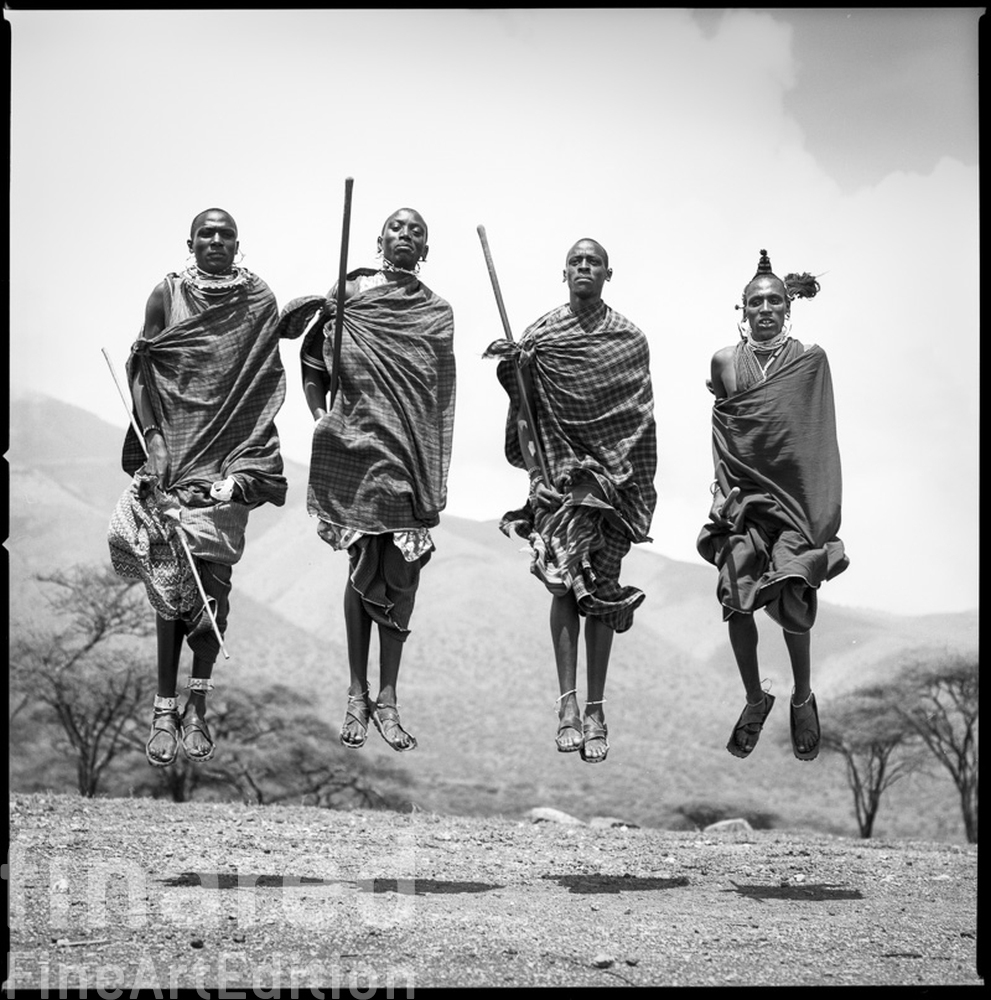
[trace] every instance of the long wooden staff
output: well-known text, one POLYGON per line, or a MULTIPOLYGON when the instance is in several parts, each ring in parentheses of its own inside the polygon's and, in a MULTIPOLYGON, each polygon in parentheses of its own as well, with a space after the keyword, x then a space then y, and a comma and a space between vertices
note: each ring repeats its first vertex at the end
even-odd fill
MULTIPOLYGON (((525 434, 529 442, 530 458, 536 460, 540 468, 545 484, 553 489, 553 483, 549 475, 544 455, 539 443, 536 423, 534 419, 530 397, 518 361, 514 366, 524 416, 518 416, 518 429, 521 435, 525 434)), ((477 229, 506 339, 512 344, 513 339, 498 280, 488 243, 484 225, 478 225, 477 229)))
MULTIPOLYGON (((230 659, 223 637, 218 627, 215 615, 212 609, 198 572, 181 523, 177 518, 176 523, 176 532, 185 554, 200 596, 211 622, 213 630, 225 659, 230 659)), ((134 431, 146 457, 148 456, 148 448, 143 434, 139 427, 129 406, 125 395, 109 355, 105 348, 101 348, 111 374, 134 431)))
POLYGON ((347 177, 345 181, 345 195, 339 268, 336 302, 335 322, 329 408, 333 407, 339 384, 339 368, 343 330, 345 293, 347 272, 347 263, 353 178, 347 177))

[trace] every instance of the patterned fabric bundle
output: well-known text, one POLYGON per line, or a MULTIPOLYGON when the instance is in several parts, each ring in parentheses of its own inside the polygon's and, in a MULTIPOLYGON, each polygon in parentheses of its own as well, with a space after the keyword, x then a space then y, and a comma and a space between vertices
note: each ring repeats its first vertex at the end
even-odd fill
MULTIPOLYGON (((246 283, 221 293, 201 291, 174 273, 165 279, 167 325, 155 338, 136 340, 127 366, 129 381, 140 366, 157 423, 161 428, 171 457, 166 491, 188 488, 203 494, 213 482, 234 476, 249 508, 265 502, 283 505, 287 489, 274 419, 285 398, 285 374, 279 357, 276 301, 265 282, 248 271, 246 283)), ((144 453, 132 428, 126 436, 122 465, 131 475, 144 463, 144 453)))
MULTIPOLYGON (((367 535, 436 526, 446 502, 446 484, 451 452, 455 401, 455 359, 453 349, 453 313, 449 304, 414 277, 404 275, 350 298, 345 305, 337 398, 331 411, 319 420, 314 428, 307 499, 308 512, 340 529, 355 529, 367 535)), ((301 354, 319 355, 320 338, 327 371, 332 370, 335 302, 322 300, 325 321, 314 325, 303 340, 301 354)), ((316 299, 308 298, 289 303, 279 326, 298 336, 303 318, 313 316, 316 299)))
POLYGON ((530 541, 533 572, 554 595, 574 591, 581 613, 596 615, 619 632, 631 627, 633 610, 645 599, 642 591, 618 585, 619 564, 633 542, 647 541, 655 504, 656 438, 647 341, 640 329, 601 302, 594 310, 576 315, 567 304, 548 313, 526 330, 518 343, 500 339, 488 347, 485 357, 501 357, 497 375, 510 397, 505 446, 507 460, 516 467, 525 468, 515 421, 520 402, 514 365, 526 366, 531 381, 534 422, 553 486, 565 499, 557 510, 527 505, 504 516, 501 527, 508 536, 511 530, 530 541))
POLYGON ((725 498, 735 486, 741 491, 725 512, 731 527, 710 523, 703 526, 696 545, 702 557, 719 568, 718 595, 726 619, 734 612, 750 613, 763 607, 773 620, 790 632, 801 633, 811 630, 817 613, 817 587, 846 569, 849 562, 837 533, 840 527, 842 483, 829 364, 825 352, 814 344, 806 349, 797 341, 789 342, 789 359, 768 374, 767 379, 730 397, 717 400, 713 408, 713 448, 717 488, 725 498))
POLYGON ((176 533, 180 507, 177 501, 153 485, 143 500, 138 495, 146 481, 136 475, 131 485, 121 496, 112 515, 108 535, 111 559, 114 570, 123 578, 143 580, 150 604, 160 616, 168 620, 206 620, 206 627, 210 628, 208 616, 202 614, 203 608, 192 572, 176 533))

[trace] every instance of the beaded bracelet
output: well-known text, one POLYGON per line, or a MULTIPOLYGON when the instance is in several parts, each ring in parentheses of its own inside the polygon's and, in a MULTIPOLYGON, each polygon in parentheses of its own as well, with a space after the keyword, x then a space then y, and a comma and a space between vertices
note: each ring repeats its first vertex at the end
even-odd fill
POLYGON ((151 433, 156 432, 160 433, 164 438, 164 433, 161 427, 153 424, 154 425, 150 425, 144 429, 144 436, 147 440, 151 433))

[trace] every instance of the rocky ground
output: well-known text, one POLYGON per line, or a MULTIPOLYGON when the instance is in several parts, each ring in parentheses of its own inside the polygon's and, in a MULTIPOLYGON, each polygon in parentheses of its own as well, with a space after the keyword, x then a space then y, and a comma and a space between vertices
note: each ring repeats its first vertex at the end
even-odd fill
POLYGON ((148 799, 81 799, 75 796, 13 795, 10 801, 10 960, 6 987, 60 990, 208 987, 274 997, 273 989, 331 988, 489 986, 982 985, 977 959, 977 848, 967 845, 861 840, 774 831, 731 829, 692 833, 549 821, 463 818, 387 811, 337 812, 317 808, 165 803, 148 799))

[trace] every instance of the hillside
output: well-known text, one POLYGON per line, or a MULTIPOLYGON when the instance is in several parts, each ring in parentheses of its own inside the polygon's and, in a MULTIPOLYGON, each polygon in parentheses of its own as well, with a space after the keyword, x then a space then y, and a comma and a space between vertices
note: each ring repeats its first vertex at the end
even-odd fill
MULTIPOLYGON (((606 766, 591 767, 554 749, 556 683, 547 625, 548 597, 530 573, 521 540, 502 537, 495 524, 445 517, 434 534, 438 550, 424 571, 399 686, 404 720, 421 744, 415 753, 397 758, 373 732, 363 753, 389 757, 411 776, 406 794, 424 810, 514 816, 535 805, 555 806, 580 816, 619 815, 643 825, 671 825, 680 805, 699 800, 776 814, 783 825, 855 833, 842 763, 824 756, 812 766, 795 761, 787 747, 790 672, 779 630, 761 618, 763 671, 779 698, 758 751, 747 761, 734 760, 723 748, 742 705, 742 692, 714 595, 714 572, 638 549, 624 562, 624 577, 649 595, 631 631, 615 639, 606 708, 612 749, 606 766)), ((319 540, 304 508, 306 469, 290 463, 287 506, 253 512, 245 556, 235 570, 228 644, 233 659, 218 669, 218 682, 256 685, 277 679, 307 693, 335 727, 343 717, 347 672, 341 603, 348 559, 319 540)), ((72 406, 36 398, 15 401, 11 415, 10 609, 13 622, 35 619, 44 612, 32 574, 76 562, 107 561, 105 530, 112 506, 128 483, 118 464, 121 431, 72 406)), ((977 644, 977 613, 907 617, 822 603, 813 642, 814 678, 825 726, 830 698, 869 679, 884 680, 902 658, 918 648, 977 644)), ((879 836, 962 837, 951 782, 938 775, 904 781, 893 789, 878 819, 879 836)))

